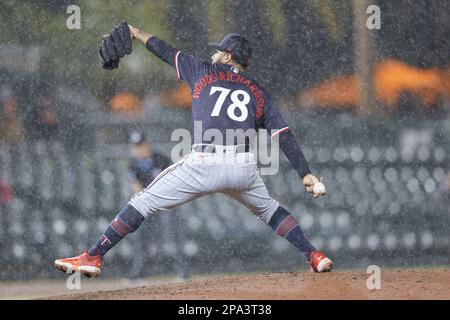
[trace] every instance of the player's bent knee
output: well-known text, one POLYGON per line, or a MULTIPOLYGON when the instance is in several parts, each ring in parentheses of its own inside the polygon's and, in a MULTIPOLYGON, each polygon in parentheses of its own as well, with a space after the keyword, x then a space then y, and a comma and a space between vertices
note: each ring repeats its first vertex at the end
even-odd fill
POLYGON ((152 214, 158 211, 155 209, 148 200, 144 198, 143 194, 139 193, 135 195, 134 195, 128 203, 129 206, 131 206, 138 212, 146 219, 152 214))
POLYGON ((157 201, 161 199, 156 198, 153 194, 147 191, 142 191, 136 194, 129 200, 128 204, 132 206, 142 215, 147 219, 151 215, 164 210, 170 209, 170 206, 174 204, 166 202, 157 201))
POLYGON ((268 224, 276 210, 277 210, 279 206, 279 202, 273 199, 273 201, 271 202, 265 207, 260 210, 252 212, 257 216, 257 217, 265 223, 268 224))

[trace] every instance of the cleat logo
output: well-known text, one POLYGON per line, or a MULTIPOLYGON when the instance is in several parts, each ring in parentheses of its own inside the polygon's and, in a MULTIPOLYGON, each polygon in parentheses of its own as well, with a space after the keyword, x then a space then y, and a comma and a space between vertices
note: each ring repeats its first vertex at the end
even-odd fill
POLYGON ((106 245, 110 245, 111 243, 111 241, 104 235, 102 235, 101 240, 101 244, 102 246, 106 245))

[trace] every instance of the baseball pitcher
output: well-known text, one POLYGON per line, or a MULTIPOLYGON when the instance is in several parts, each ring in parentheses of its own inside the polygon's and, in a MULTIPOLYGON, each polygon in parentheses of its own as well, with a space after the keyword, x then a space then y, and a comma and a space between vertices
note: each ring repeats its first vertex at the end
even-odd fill
POLYGON ((334 267, 332 261, 316 249, 307 239, 295 218, 274 199, 269 194, 257 168, 257 163, 249 145, 237 139, 214 139, 203 134, 210 128, 226 137, 226 130, 267 129, 272 137, 279 138, 279 145, 297 172, 307 191, 317 198, 325 193, 324 185, 312 174, 301 150, 270 94, 254 80, 246 70, 250 64, 253 50, 250 44, 243 36, 236 34, 229 34, 218 44, 211 45, 215 50, 210 63, 175 48, 161 39, 122 22, 109 35, 104 37, 99 52, 104 68, 110 70, 118 67, 121 58, 132 51, 132 39, 141 42, 149 51, 174 68, 178 78, 187 82, 191 90, 192 98, 192 123, 201 123, 200 127, 194 125, 192 152, 163 171, 145 188, 133 196, 128 203, 115 217, 93 247, 78 256, 54 261, 56 268, 65 272, 78 271, 88 277, 100 275, 103 256, 128 234, 136 231, 144 220, 159 211, 171 209, 209 194, 222 193, 240 202, 265 223, 269 225, 279 236, 283 237, 304 254, 312 272, 328 272, 334 267))

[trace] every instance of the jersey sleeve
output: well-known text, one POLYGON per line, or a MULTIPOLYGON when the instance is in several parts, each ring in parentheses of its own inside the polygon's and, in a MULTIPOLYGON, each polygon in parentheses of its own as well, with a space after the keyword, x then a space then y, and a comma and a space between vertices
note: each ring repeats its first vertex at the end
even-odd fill
POLYGON ((276 137, 279 138, 279 146, 301 178, 303 178, 306 174, 311 173, 309 166, 301 149, 291 132, 285 120, 274 102, 274 99, 269 94, 265 94, 265 102, 264 113, 261 119, 261 127, 267 129, 272 139, 276 137))
POLYGON ((208 66, 207 62, 199 58, 181 51, 178 51, 175 58, 175 65, 177 76, 180 80, 184 80, 191 83, 195 75, 199 74, 205 71, 208 66))
POLYGON ((175 48, 163 40, 162 40, 154 36, 150 37, 146 44, 147 49, 154 54, 159 58, 165 62, 170 65, 175 69, 178 79, 187 81, 190 85, 195 75, 201 72, 208 67, 209 64, 205 61, 195 56, 186 53, 175 48))
POLYGON ((275 103, 273 98, 269 94, 265 94, 265 100, 264 113, 260 121, 260 127, 264 128, 268 130, 268 134, 273 138, 283 132, 290 130, 286 122, 275 103))

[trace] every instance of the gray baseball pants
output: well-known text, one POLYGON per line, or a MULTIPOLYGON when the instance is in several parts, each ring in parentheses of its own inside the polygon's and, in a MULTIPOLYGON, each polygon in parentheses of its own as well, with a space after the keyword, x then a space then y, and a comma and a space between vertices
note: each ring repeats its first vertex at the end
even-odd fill
POLYGON ((234 146, 215 146, 216 153, 201 152, 193 151, 182 159, 167 168, 156 177, 153 182, 140 192, 136 193, 128 203, 145 217, 162 210, 168 210, 206 195, 216 193, 222 193, 240 202, 267 224, 280 203, 270 196, 264 183, 259 174, 254 154, 250 152, 238 153, 234 146))

